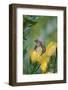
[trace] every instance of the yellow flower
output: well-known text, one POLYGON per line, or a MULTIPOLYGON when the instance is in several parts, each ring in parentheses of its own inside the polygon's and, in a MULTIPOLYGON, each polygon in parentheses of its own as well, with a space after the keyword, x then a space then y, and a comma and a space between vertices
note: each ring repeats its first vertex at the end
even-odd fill
POLYGON ((35 50, 33 51, 32 51, 31 55, 31 59, 32 63, 38 62, 40 59, 40 54, 35 50))
POLYGON ((47 65, 49 60, 49 57, 45 56, 42 56, 41 59, 41 63, 40 68, 42 72, 42 73, 46 73, 47 69, 47 65))
POLYGON ((42 73, 45 73, 47 69, 47 62, 44 61, 46 60, 42 60, 42 62, 40 66, 40 70, 41 68, 42 73))
POLYGON ((57 47, 57 44, 54 42, 50 42, 52 43, 49 43, 47 49, 46 47, 46 52, 44 53, 48 56, 52 56, 55 52, 57 47))
POLYGON ((40 62, 40 68, 42 72, 42 73, 46 73, 48 64, 49 61, 51 56, 54 55, 55 51, 56 53, 57 44, 54 42, 50 42, 47 47, 45 52, 41 55, 41 49, 39 47, 37 50, 33 50, 30 52, 30 56, 32 63, 38 62, 39 64, 40 62))
POLYGON ((42 73, 45 73, 47 69, 47 66, 51 56, 55 53, 57 45, 55 44, 57 43, 51 42, 48 44, 48 48, 47 46, 45 53, 42 55, 41 56, 40 61, 41 65, 40 66, 42 73))

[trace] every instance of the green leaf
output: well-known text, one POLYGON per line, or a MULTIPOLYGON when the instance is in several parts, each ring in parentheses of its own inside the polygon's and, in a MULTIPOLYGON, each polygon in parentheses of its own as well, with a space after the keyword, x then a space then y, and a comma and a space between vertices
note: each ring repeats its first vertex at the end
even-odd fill
POLYGON ((36 63, 32 65, 34 66, 32 71, 31 74, 36 74, 37 70, 39 69, 40 65, 39 63, 36 63))

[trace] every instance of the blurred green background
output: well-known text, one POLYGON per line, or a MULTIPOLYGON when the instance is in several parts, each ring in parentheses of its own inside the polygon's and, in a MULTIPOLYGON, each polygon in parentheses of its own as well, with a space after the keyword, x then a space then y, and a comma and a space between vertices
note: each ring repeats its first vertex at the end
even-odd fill
MULTIPOLYGON (((51 40, 52 41, 57 42, 57 16, 44 16, 30 15, 23 15, 23 74, 41 74, 40 68, 38 68, 39 67, 38 63, 37 63, 33 65, 30 60, 29 54, 29 50, 32 49, 34 49, 35 45, 34 40, 38 40, 37 39, 42 41, 44 44, 46 48, 48 44, 51 40), (37 71, 37 67, 38 69, 37 71)), ((57 71, 57 52, 56 55, 51 57, 51 59, 48 65, 48 67, 47 72, 56 73, 57 71)))

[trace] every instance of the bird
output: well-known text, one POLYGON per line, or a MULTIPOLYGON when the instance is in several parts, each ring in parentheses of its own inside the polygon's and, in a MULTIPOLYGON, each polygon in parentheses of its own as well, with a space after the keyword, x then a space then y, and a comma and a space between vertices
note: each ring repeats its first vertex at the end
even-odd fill
POLYGON ((43 45, 42 41, 41 41, 37 39, 38 40, 35 40, 36 45, 35 45, 34 49, 39 53, 41 53, 41 55, 46 51, 46 47, 43 45))

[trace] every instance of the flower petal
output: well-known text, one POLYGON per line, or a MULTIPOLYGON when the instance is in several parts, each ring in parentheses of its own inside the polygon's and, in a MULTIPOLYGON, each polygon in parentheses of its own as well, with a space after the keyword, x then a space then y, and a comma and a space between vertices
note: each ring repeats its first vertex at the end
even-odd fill
POLYGON ((51 42, 46 49, 46 54, 47 56, 51 56, 55 53, 57 46, 57 44, 53 42, 54 43, 51 42))

